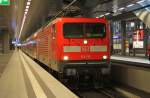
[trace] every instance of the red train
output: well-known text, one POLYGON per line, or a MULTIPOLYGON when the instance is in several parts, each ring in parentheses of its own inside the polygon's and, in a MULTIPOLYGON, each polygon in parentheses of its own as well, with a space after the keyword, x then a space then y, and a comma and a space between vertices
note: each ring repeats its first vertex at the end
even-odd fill
POLYGON ((24 51, 32 57, 39 60, 40 61, 45 64, 54 72, 55 72, 64 77, 75 76, 75 77, 79 75, 86 76, 85 74, 90 74, 91 77, 95 79, 99 78, 99 75, 102 75, 104 72, 104 70, 108 69, 110 64, 109 65, 110 58, 109 35, 109 31, 107 23, 107 20, 103 18, 98 19, 96 18, 58 18, 51 22, 46 26, 40 29, 30 37, 27 40, 22 46, 24 51))

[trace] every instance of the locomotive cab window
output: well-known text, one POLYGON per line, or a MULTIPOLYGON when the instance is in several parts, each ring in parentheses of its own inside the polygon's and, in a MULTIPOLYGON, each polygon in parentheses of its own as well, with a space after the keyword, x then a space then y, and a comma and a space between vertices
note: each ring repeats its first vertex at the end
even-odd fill
POLYGON ((93 37, 105 37, 106 34, 105 29, 105 24, 95 23, 87 23, 86 26, 86 37, 90 38, 93 37))
POLYGON ((105 37, 106 33, 106 31, 105 24, 99 23, 65 23, 63 26, 63 33, 65 34, 63 34, 65 38, 80 38, 84 37, 89 38, 101 37, 105 37))
POLYGON ((84 36, 83 28, 83 24, 81 23, 65 23, 63 27, 64 37, 69 38, 80 38, 84 36))

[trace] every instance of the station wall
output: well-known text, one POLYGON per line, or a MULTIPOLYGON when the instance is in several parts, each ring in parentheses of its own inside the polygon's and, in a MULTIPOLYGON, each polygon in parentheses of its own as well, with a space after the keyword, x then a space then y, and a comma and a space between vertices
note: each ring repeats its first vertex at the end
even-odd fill
POLYGON ((149 86, 150 80, 150 69, 143 68, 139 67, 141 68, 125 65, 113 65, 112 68, 112 73, 113 81, 116 81, 114 82, 119 83, 127 85, 137 89, 142 90, 148 93, 150 93, 150 84, 149 86))

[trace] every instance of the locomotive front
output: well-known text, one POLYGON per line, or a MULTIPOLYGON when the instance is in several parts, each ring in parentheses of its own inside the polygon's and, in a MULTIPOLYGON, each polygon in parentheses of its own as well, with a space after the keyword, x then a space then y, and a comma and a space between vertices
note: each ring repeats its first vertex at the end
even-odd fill
POLYGON ((70 19, 66 18, 68 19, 62 19, 62 38, 60 38, 61 47, 60 52, 61 50, 61 60, 59 64, 60 64, 60 70, 68 76, 76 76, 77 74, 84 73, 92 73, 103 72, 103 69, 105 69, 109 68, 109 62, 110 58, 109 49, 109 32, 106 21, 105 19, 85 18, 78 18, 70 19))

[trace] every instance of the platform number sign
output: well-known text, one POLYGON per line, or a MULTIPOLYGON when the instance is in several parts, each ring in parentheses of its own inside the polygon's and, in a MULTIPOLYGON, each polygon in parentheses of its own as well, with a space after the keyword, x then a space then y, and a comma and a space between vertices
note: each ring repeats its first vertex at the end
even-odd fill
POLYGON ((10 0, 0 0, 0 5, 6 6, 10 5, 10 0))

